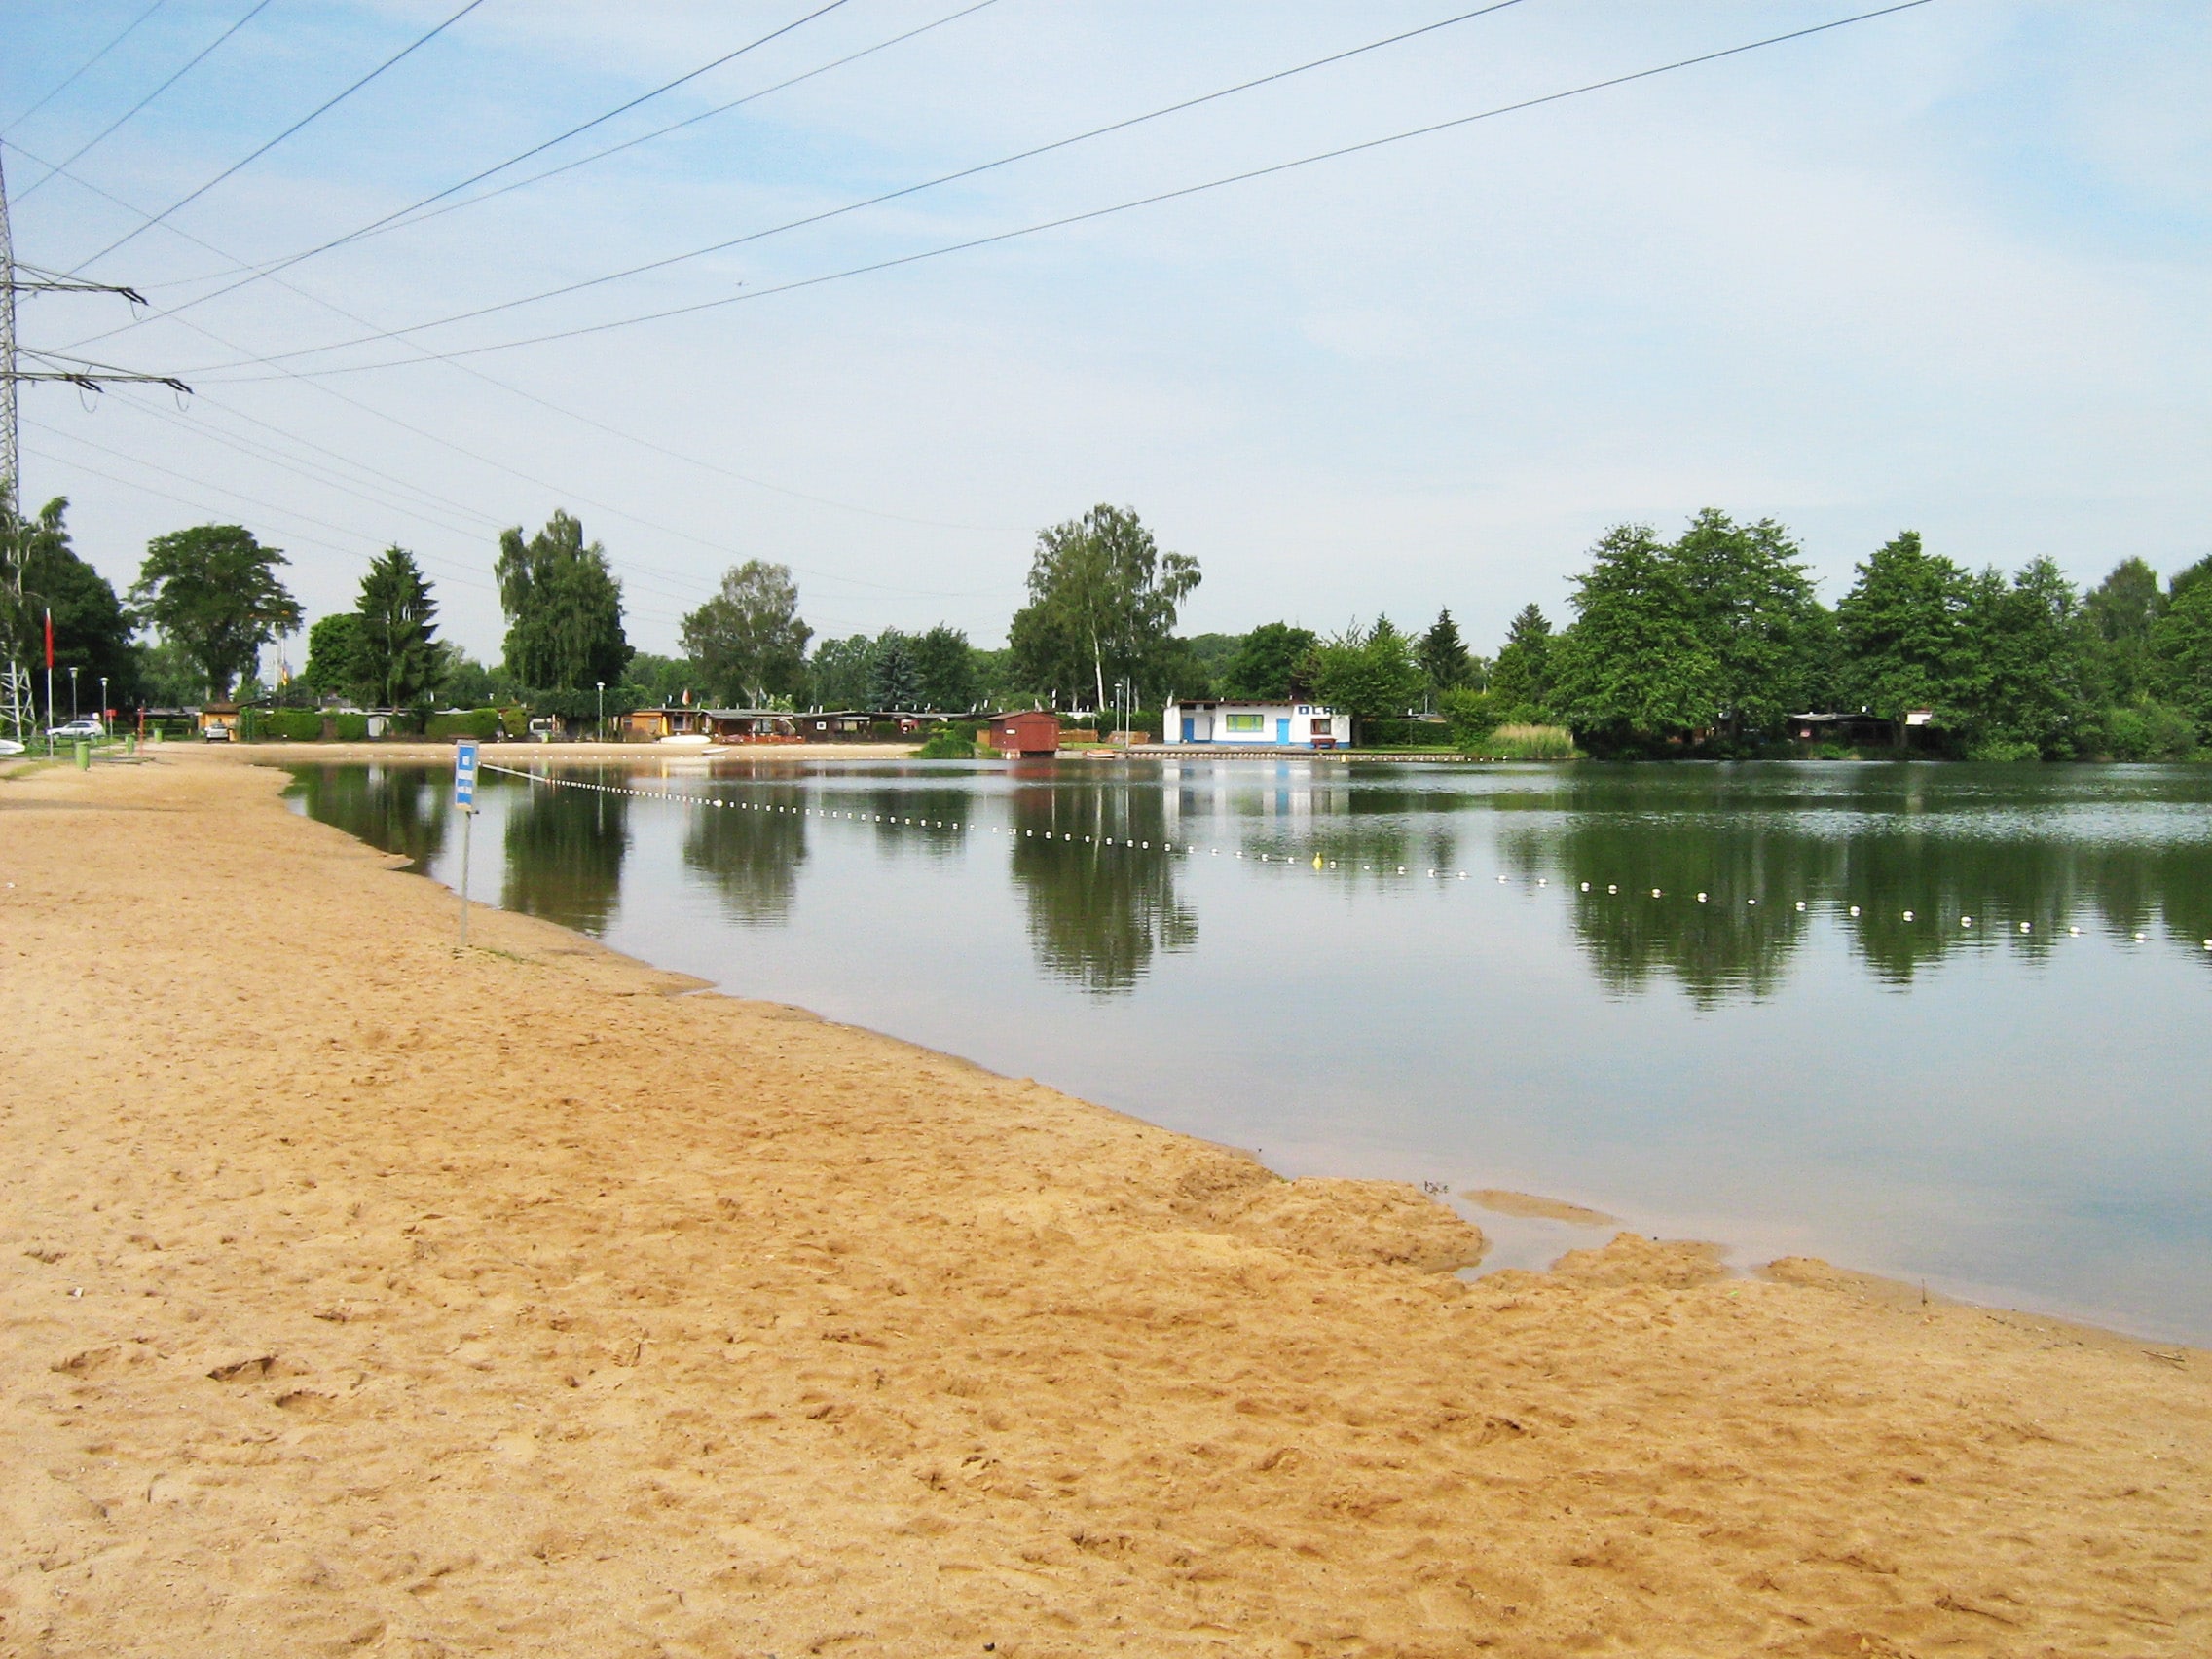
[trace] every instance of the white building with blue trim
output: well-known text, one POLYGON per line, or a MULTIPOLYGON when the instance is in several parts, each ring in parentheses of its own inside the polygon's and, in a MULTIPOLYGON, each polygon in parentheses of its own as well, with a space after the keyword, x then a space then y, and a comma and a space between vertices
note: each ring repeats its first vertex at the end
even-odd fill
POLYGON ((1237 748, 1324 749, 1350 745, 1351 717, 1313 702, 1213 699, 1170 702, 1164 710, 1161 739, 1164 744, 1237 748))

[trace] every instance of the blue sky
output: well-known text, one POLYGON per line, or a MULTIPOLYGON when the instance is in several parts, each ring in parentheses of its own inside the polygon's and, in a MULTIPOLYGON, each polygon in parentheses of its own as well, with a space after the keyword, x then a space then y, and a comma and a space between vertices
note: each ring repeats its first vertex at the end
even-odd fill
MULTIPOLYGON (((2049 555, 2084 582, 2131 553, 2171 571, 2212 549, 2212 8, 1937 3, 1844 29, 1255 182, 892 270, 563 342, 337 375, 412 354, 387 345, 236 368, 372 331, 419 323, 761 229, 1452 16, 1469 3, 1119 5, 1010 0, 610 159, 295 266, 182 313, 234 260, 268 261, 361 227, 821 5, 488 0, 435 41, 85 275, 141 286, 156 308, 82 353, 190 379, 200 393, 25 394, 26 495, 68 494, 80 547, 122 586, 151 535, 219 515, 284 546, 311 614, 347 606, 369 555, 393 540, 417 549, 439 581, 451 635, 490 657, 502 631, 489 573, 498 528, 575 510, 624 573, 638 645, 673 649, 677 620, 740 557, 790 562, 820 634, 951 621, 998 644, 1039 527, 1104 500, 1128 504, 1206 571, 1185 627, 1237 629, 1279 617, 1328 629, 1381 610, 1419 626, 1448 604, 1483 649, 1529 599, 1558 615, 1590 541, 1622 518, 1673 526, 1706 503, 1792 526, 1832 602, 1857 559, 1906 525, 1970 566, 2049 555)), ((460 350, 768 287, 1097 207, 1843 17, 1863 6, 1771 0, 1670 5, 1525 0, 1493 15, 1031 162, 660 272, 415 337, 460 350)), ((88 186, 158 212, 235 163, 461 5, 276 0, 162 97, 47 184, 45 172, 246 13, 252 0, 166 0, 109 55, 18 126, 18 115, 148 8, 149 0, 10 6, 0 102, 18 259, 68 270, 143 221, 88 186)), ((712 107, 963 9, 964 0, 855 0, 535 162, 526 173, 712 107)), ((38 297, 21 310, 25 343, 62 349, 131 320, 120 300, 38 297)))

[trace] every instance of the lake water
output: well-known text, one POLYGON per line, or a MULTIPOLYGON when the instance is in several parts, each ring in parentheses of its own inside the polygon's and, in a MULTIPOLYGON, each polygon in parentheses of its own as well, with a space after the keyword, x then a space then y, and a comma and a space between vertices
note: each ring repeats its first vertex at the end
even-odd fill
MULTIPOLYGON (((471 891, 743 995, 791 1003, 956 1053, 1260 1156, 1274 1168, 1530 1192, 1603 1208, 1643 1233, 1725 1241, 1743 1263, 1801 1252, 1976 1299, 2077 1315, 2161 1339, 2212 1342, 2212 768, 1808 764, 1485 768, 1312 760, 872 763, 686 755, 610 767, 552 766, 560 787, 487 772, 480 783, 471 891)), ((461 850, 447 769, 355 764, 300 767, 297 805, 454 883, 461 850)), ((1608 1234, 1467 1210, 1498 1242, 1487 1266, 1537 1264, 1608 1234)))

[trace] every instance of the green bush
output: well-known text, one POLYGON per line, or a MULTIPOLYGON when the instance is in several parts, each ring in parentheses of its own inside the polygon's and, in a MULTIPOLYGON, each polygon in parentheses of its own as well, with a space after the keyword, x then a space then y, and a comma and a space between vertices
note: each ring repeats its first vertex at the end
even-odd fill
POLYGON ((279 709, 265 714, 259 722, 265 736, 295 742, 309 742, 320 740, 323 732, 323 716, 318 709, 279 709))
POLYGON ((366 740, 369 734, 367 717, 359 714, 337 714, 333 719, 334 734, 339 741, 357 742, 366 740))
POLYGON ((973 758, 977 751, 973 739, 954 727, 940 727, 931 731, 916 752, 916 758, 939 759, 973 758))
POLYGON ((2196 729, 2187 714, 2166 704, 2149 703, 2140 706, 2110 709, 2105 715, 2105 749, 2114 759, 2124 761, 2159 761, 2187 759, 2195 748, 2196 729))
POLYGON ((2032 742, 1999 739, 1987 739, 1969 746, 1965 756, 1970 761, 1999 763, 2014 763, 2038 761, 2042 758, 2040 748, 2032 742))
POLYGON ((1455 687, 1444 690, 1439 699, 1440 706, 1448 723, 1453 742, 1464 748, 1476 746, 1497 726, 1500 717, 1495 697, 1490 692, 1467 687, 1455 687))
POLYGON ((1362 746, 1379 748, 1431 748, 1448 746, 1455 741, 1452 728, 1446 720, 1415 718, 1377 718, 1361 722, 1362 746))
POLYGON ((463 738, 490 740, 500 735, 502 728, 500 711, 487 708, 469 711, 435 714, 428 718, 425 735, 432 740, 449 741, 463 738))

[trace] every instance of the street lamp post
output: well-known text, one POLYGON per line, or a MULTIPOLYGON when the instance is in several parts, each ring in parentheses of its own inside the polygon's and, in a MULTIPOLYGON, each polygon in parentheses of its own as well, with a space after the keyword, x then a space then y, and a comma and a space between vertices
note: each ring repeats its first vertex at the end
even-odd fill
POLYGON ((79 719, 78 683, 78 665, 72 664, 69 669, 72 698, 72 722, 79 719))
POLYGON ((597 720, 597 735, 601 741, 605 741, 604 707, 604 697, 605 682, 595 682, 598 696, 597 720))
POLYGON ((100 723, 103 737, 110 735, 109 730, 109 716, 108 693, 109 677, 101 676, 100 723))

